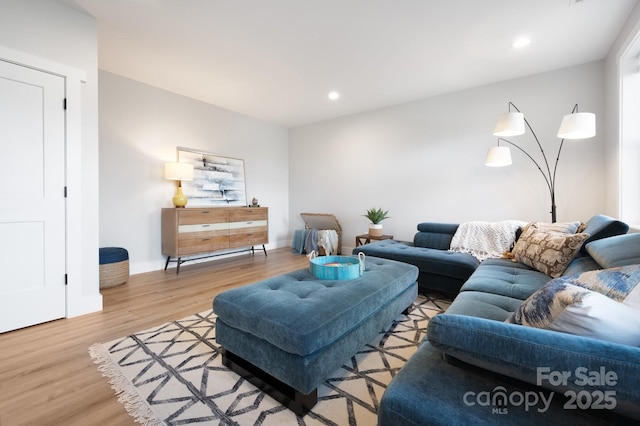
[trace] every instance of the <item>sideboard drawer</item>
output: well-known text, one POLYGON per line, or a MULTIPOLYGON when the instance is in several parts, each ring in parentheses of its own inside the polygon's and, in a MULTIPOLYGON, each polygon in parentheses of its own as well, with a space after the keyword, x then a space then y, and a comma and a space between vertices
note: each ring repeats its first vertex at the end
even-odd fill
POLYGON ((230 211, 229 222, 240 222, 256 220, 267 220, 268 216, 268 209, 265 207, 254 207, 250 208, 237 209, 232 211, 230 211))
POLYGON ((229 248, 229 239, 227 235, 220 235, 206 236, 198 233, 194 238, 180 238, 179 242, 178 255, 183 256, 226 249, 229 248))
POLYGON ((200 233, 215 232, 226 235, 229 229, 229 223, 202 223, 200 224, 195 224, 179 225, 178 230, 179 234, 200 233))
POLYGON ((268 224, 266 220, 257 220, 253 221, 233 222, 229 223, 230 234, 237 234, 243 232, 251 232, 255 230, 254 228, 260 228, 264 230, 268 229, 268 224))
POLYGON ((221 223, 228 222, 229 218, 229 211, 225 209, 215 209, 183 209, 178 212, 178 225, 200 224, 207 223, 221 223))
POLYGON ((268 241, 267 233, 266 231, 250 232, 245 232, 237 234, 231 234, 229 238, 229 247, 231 248, 251 246, 256 245, 263 244, 268 241))
POLYGON ((205 230, 201 230, 196 232, 185 232, 181 229, 178 235, 178 241, 179 245, 187 244, 192 240, 204 239, 219 238, 217 237, 224 238, 228 237, 229 233, 228 226, 223 229, 213 229, 205 228, 205 230))

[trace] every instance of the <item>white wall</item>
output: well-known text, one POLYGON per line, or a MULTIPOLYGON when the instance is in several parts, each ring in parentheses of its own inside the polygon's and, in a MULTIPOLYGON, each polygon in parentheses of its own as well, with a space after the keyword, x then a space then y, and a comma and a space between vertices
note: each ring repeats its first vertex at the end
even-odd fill
POLYGON ((187 147, 225 156, 244 159, 248 200, 256 196, 262 206, 269 207, 269 249, 287 245, 289 240, 288 147, 288 134, 285 128, 270 124, 205 103, 172 93, 113 74, 100 71, 100 246, 124 246, 129 252, 131 274, 162 269, 164 261, 161 251, 160 212, 162 207, 173 207, 171 200, 175 192, 175 182, 163 180, 163 163, 176 160, 176 146, 187 147))
MULTIPOLYGON (((563 115, 570 113, 575 103, 579 103, 580 111, 597 113, 597 126, 602 127, 604 114, 604 61, 504 82, 296 128, 290 130, 290 231, 304 227, 299 212, 335 213, 342 225, 344 246, 353 248, 355 235, 367 232, 368 222, 362 215, 370 206, 389 208, 391 218, 383 222, 386 234, 393 234, 396 239, 412 240, 417 223, 424 221, 444 221, 495 220, 510 219, 550 221, 550 196, 542 176, 532 162, 516 150, 512 148, 513 167, 491 168, 483 166, 487 150, 498 142, 492 131, 498 114, 507 111, 508 100, 514 102, 530 122, 545 149, 549 162, 553 164, 559 144, 556 134, 563 115)), ((563 149, 556 179, 556 200, 559 221, 588 219, 591 215, 604 212, 604 133, 602 129, 595 138, 581 141, 566 141, 563 149)), ((534 139, 528 135, 511 138, 533 155, 537 150, 534 139)))
POLYGON ((67 289, 67 316, 74 316, 102 309, 102 302, 98 282, 98 96, 97 59, 97 30, 94 18, 49 0, 1 0, 0 5, 0 44, 22 57, 32 57, 39 63, 53 63, 56 68, 72 68, 86 74, 86 83, 80 86, 81 105, 70 105, 68 113, 81 120, 81 128, 67 128, 67 132, 77 136, 71 146, 67 145, 67 183, 69 190, 67 205, 67 270, 69 278, 67 289))

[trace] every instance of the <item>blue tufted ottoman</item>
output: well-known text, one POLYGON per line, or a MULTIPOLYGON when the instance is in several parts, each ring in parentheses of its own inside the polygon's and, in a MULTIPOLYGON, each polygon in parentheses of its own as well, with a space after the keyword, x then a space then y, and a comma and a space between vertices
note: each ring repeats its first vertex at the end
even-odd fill
POLYGON ((223 363, 268 393, 300 416, 306 414, 317 401, 317 387, 327 379, 331 373, 345 363, 364 345, 369 342, 382 330, 389 326, 396 317, 410 306, 417 296, 418 267, 395 261, 367 256, 365 273, 359 278, 351 280, 319 280, 306 269, 296 271, 221 293, 213 301, 213 309, 218 317, 216 324, 216 340, 223 348, 223 363))

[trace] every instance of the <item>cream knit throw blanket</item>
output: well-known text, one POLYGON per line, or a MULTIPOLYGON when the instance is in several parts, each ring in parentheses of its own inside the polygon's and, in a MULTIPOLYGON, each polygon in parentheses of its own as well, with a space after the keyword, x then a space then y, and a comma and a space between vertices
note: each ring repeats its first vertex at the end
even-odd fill
POLYGON ((473 221, 460 224, 452 239, 449 251, 466 253, 470 254, 482 261, 488 258, 497 258, 502 257, 503 253, 511 248, 515 240, 515 232, 520 227, 526 225, 526 222, 514 220, 505 220, 507 221, 493 222, 473 221))
POLYGON ((339 240, 337 232, 334 230, 318 230, 317 242, 318 246, 324 248, 326 255, 337 255, 338 251, 339 240))

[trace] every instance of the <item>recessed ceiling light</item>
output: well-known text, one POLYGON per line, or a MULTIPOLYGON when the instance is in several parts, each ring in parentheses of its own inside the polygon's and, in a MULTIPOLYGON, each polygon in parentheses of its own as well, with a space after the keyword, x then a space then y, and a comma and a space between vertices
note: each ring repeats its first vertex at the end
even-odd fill
POLYGON ((530 38, 526 37, 520 37, 513 42, 512 47, 515 48, 522 48, 530 44, 530 38))
POLYGON ((333 91, 329 93, 328 96, 330 100, 337 100, 340 96, 339 92, 333 91))

